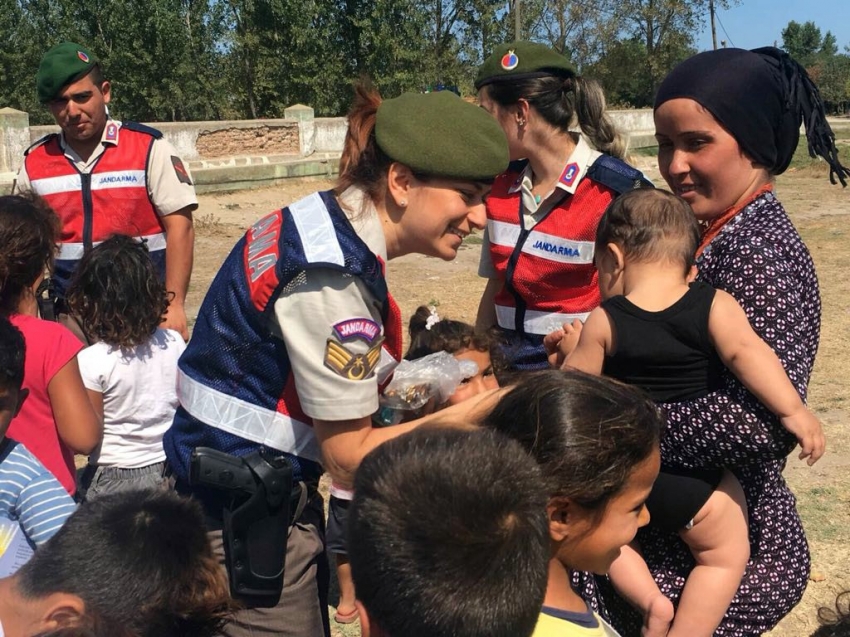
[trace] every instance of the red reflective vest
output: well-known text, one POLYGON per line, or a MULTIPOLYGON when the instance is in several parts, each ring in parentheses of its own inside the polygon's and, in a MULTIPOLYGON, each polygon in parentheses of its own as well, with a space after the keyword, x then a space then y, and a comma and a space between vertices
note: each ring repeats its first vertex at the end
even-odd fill
POLYGON ((616 191, 586 174, 579 183, 573 195, 567 194, 546 216, 530 229, 523 229, 521 191, 508 192, 521 175, 521 170, 506 173, 497 178, 487 201, 488 233, 492 263, 503 285, 495 298, 497 320, 501 327, 518 333, 543 335, 576 318, 584 319, 600 302, 594 258, 594 244, 597 225, 607 206, 617 195, 616 191))
POLYGON ((45 199, 61 218, 62 226, 54 276, 62 290, 84 252, 114 234, 145 238, 155 264, 164 261, 165 237, 163 225, 149 197, 147 189, 147 159, 157 131, 129 123, 120 127, 120 138, 116 145, 108 144, 89 174, 82 174, 64 154, 59 142, 59 135, 50 135, 28 151, 25 160, 25 166, 33 191, 45 199))

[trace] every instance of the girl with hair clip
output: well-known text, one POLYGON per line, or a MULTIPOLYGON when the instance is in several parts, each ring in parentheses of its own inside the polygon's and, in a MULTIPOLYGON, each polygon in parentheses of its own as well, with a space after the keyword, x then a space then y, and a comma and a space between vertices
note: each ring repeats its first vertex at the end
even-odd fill
MULTIPOLYGON (((439 352, 446 352, 453 355, 455 359, 473 361, 477 367, 475 375, 463 379, 444 404, 435 406, 437 410, 461 403, 482 393, 497 389, 499 385, 491 359, 492 338, 488 335, 476 332, 473 326, 463 322, 439 317, 435 306, 418 306, 408 324, 410 344, 404 356, 405 360, 411 361, 439 352)), ((335 555, 340 593, 340 599, 334 619, 339 623, 352 623, 359 615, 355 603, 355 593, 349 561, 345 527, 350 502, 354 495, 353 491, 331 484, 327 533, 327 550, 335 555)), ((434 410, 433 400, 415 413, 420 415, 434 410)))
POLYGON ((80 371, 90 398, 104 424, 103 440, 91 456, 80 480, 83 499, 89 500, 107 493, 139 488, 155 488, 163 485, 165 454, 162 447, 162 435, 170 427, 177 405, 177 361, 185 349, 185 343, 178 332, 160 327, 169 304, 169 296, 144 243, 123 235, 114 235, 88 252, 80 262, 71 280, 67 300, 71 312, 92 344, 79 354, 80 371))
POLYGON ((582 571, 605 575, 624 547, 650 519, 645 504, 660 468, 659 439, 663 421, 657 408, 641 391, 615 381, 574 371, 549 370, 523 376, 515 387, 509 389, 484 420, 484 425, 497 430, 520 442, 539 465, 549 488, 547 514, 552 549, 548 573, 548 583, 542 609, 533 637, 617 637, 618 633, 594 612, 571 586, 571 571, 582 571))
MULTIPOLYGON (((656 137, 659 143, 659 170, 672 191, 689 203, 702 229, 696 254, 697 280, 730 294, 743 309, 753 329, 775 352, 801 399, 805 400, 819 339, 821 304, 816 274, 810 254, 774 192, 774 178, 788 168, 797 145, 801 123, 805 123, 810 154, 823 157, 830 168, 830 178, 845 184, 850 171, 840 163, 818 91, 802 67, 781 50, 769 47, 752 51, 729 49, 700 53, 677 66, 660 85, 655 104, 656 137)), ((740 584, 715 634, 723 636, 759 635, 771 629, 798 603, 805 589, 810 568, 809 550, 793 496, 782 475, 787 456, 798 442, 774 414, 731 373, 723 371, 720 388, 704 396, 666 405, 667 426, 661 448, 665 467, 683 470, 729 468, 743 488, 748 512, 750 557, 740 584)), ((695 559, 676 533, 649 527, 638 535, 643 555, 660 589, 676 605, 695 559)), ((624 632, 636 635, 642 620, 610 590, 608 583, 577 575, 576 585, 624 632)))
POLYGON ((491 357, 494 340, 489 333, 477 332, 474 326, 463 322, 440 317, 433 306, 419 306, 411 317, 408 326, 410 343, 404 358, 408 360, 415 360, 431 354, 443 351, 453 355, 455 359, 473 361, 479 370, 474 376, 463 379, 444 405, 438 405, 438 409, 448 406, 458 404, 480 393, 497 388, 499 385, 491 357))
POLYGON ((229 254, 208 291, 178 371, 179 408, 163 443, 177 489, 201 499, 213 524, 213 540, 219 555, 224 555, 221 529, 228 493, 189 483, 192 451, 202 446, 240 457, 261 452, 292 465, 293 494, 292 521, 286 548, 283 593, 275 600, 244 599, 245 605, 225 631, 230 636, 267 633, 309 637, 329 634, 323 504, 316 485, 326 467, 338 487, 351 489, 358 464, 371 449, 426 422, 469 422, 477 401, 469 401, 414 421, 387 428, 373 427, 372 416, 378 409, 381 388, 402 354, 402 317, 387 287, 385 263, 404 254, 418 253, 451 260, 472 230, 484 227, 484 199, 494 178, 508 167, 508 148, 502 129, 486 113, 449 92, 414 94, 383 100, 377 92, 363 85, 356 87, 336 188, 314 193, 257 221, 229 254))
POLYGON ((498 47, 480 68, 475 84, 480 105, 497 120, 507 135, 512 165, 495 182, 487 203, 488 218, 478 275, 489 279, 479 305, 476 327, 483 330, 497 324, 505 334, 505 361, 512 370, 542 369, 548 366, 543 336, 583 319, 600 303, 593 260, 593 243, 596 224, 609 203, 621 193, 651 185, 640 172, 622 161, 627 145, 606 113, 604 94, 596 82, 577 76, 567 58, 543 45, 530 42, 514 42, 498 47))
POLYGON ((25 446, 59 481, 72 497, 76 492, 74 454, 88 454, 98 445, 102 435, 102 424, 87 396, 80 374, 77 357, 83 346, 74 334, 61 324, 39 319, 37 298, 39 286, 53 263, 60 230, 59 219, 43 200, 34 195, 0 196, 0 311, 24 336, 26 347, 24 389, 29 393, 20 411, 11 423, 7 435, 25 446))

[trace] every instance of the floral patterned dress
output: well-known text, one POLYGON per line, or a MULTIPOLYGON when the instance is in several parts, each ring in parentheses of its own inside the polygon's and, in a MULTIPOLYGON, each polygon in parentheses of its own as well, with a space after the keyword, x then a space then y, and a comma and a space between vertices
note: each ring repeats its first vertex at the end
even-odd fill
MULTIPOLYGON (((796 500, 782 477, 787 455, 797 445, 793 435, 727 371, 722 389, 694 401, 667 404, 668 424, 662 443, 662 457, 667 466, 684 468, 729 467, 741 482, 748 503, 751 556, 741 585, 715 635, 725 636, 758 635, 772 628, 798 603, 805 589, 810 569, 809 549, 796 507, 796 500)), ((819 340, 821 307, 818 284, 811 256, 780 203, 770 191, 757 197, 723 227, 697 260, 699 279, 734 296, 745 310, 755 331, 774 349, 799 393, 805 398, 819 340)), ((660 589, 676 602, 695 560, 678 536, 647 527, 637 534, 643 553, 660 589)), ((576 572, 573 584, 624 636, 639 635, 640 619, 613 591, 607 579, 576 572)))

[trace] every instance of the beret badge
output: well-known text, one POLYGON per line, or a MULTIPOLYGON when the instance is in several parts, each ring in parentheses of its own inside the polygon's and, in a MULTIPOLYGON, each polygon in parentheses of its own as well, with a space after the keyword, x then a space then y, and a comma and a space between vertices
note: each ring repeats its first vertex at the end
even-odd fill
POLYGON ((78 49, 77 54, 77 55, 80 60, 85 63, 89 63, 90 59, 88 55, 84 52, 78 49))
POLYGON ((511 49, 502 57, 501 62, 501 66, 503 70, 510 71, 517 67, 519 63, 519 59, 515 52, 511 49))

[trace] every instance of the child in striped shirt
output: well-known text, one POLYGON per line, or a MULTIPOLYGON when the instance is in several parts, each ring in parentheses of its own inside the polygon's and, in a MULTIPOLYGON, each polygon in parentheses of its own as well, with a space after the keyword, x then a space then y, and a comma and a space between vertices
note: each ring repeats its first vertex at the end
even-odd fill
POLYGON ((75 508, 74 502, 59 482, 22 444, 4 436, 13 417, 17 414, 27 395, 27 390, 22 390, 24 371, 25 346, 23 336, 6 318, 0 316, 0 522, 10 520, 19 524, 26 538, 32 547, 40 546, 56 533, 75 508))

